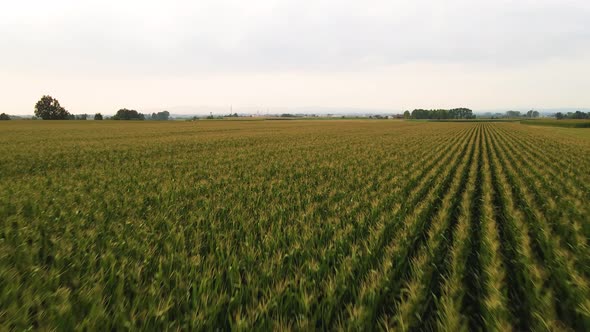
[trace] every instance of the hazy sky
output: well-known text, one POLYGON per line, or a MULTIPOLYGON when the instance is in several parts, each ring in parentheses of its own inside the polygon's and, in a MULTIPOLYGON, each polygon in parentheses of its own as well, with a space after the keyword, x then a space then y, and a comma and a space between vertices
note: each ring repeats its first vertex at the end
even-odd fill
POLYGON ((0 89, 2 97, 2 112, 13 114, 31 114, 35 103, 44 93, 54 96, 72 113, 112 113, 123 107, 139 109, 170 108, 175 106, 260 107, 329 107, 402 109, 465 106, 476 110, 502 108, 590 107, 590 1, 501 1, 417 1, 273 0, 121 1, 35 1, 4 1, 0 6, 0 89))

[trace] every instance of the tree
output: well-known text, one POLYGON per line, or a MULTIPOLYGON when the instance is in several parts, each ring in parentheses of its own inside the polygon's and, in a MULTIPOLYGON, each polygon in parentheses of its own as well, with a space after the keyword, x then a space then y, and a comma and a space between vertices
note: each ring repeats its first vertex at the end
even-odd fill
POLYGON ((516 118, 521 117, 521 112, 519 111, 507 111, 506 113, 506 117, 511 118, 516 118))
POLYGON ((103 117, 101 113, 96 113, 94 116, 94 120, 103 120, 103 117))
POLYGON ((11 120, 10 116, 5 113, 1 113, 0 116, 0 120, 11 120))
POLYGON ((559 120, 563 119, 564 117, 563 113, 559 112, 558 111, 555 115, 556 119, 559 120))
POLYGON ((410 117, 411 116, 409 111, 407 109, 403 114, 403 118, 405 119, 409 119, 410 117))
MULTIPOLYGON (((450 110, 444 109, 429 110, 421 109, 416 109, 412 111, 410 117, 414 119, 471 119, 475 118, 471 109, 465 108, 455 108, 450 110)), ((406 113, 404 113, 405 118, 406 113)))
POLYGON ((540 115, 541 114, 537 111, 533 111, 532 115, 534 119, 535 118, 538 118, 540 115))
POLYGON ((576 111, 575 114, 574 112, 572 118, 575 119, 586 119, 588 117, 586 113, 580 111, 576 111))
POLYGON ((87 120, 88 116, 87 114, 78 114, 80 115, 76 115, 75 118, 77 120, 87 120))
POLYGON ((119 110, 118 110, 116 114, 111 118, 114 120, 145 120, 145 118, 144 114, 140 113, 135 110, 131 110, 124 108, 119 110))
POLYGON ((151 118, 153 120, 161 120, 165 121, 169 120, 170 113, 167 111, 162 111, 164 112, 152 113, 151 118))
POLYGON ((64 120, 69 118, 70 114, 67 110, 61 106, 58 100, 51 97, 52 96, 45 95, 35 104, 35 115, 45 120, 64 120))

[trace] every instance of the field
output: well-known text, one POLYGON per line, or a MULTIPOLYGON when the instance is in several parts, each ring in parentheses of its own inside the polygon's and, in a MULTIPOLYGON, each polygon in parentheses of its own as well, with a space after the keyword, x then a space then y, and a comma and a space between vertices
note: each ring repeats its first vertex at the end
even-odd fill
POLYGON ((533 120, 525 120, 521 121, 521 124, 537 126, 551 126, 556 127, 577 128, 590 128, 590 120, 579 120, 569 119, 565 120, 545 119, 537 119, 533 120))
POLYGON ((587 130, 528 126, 517 123, 368 121, 364 120, 312 121, 265 121, 125 122, 109 121, 8 121, 0 124, 0 330, 126 330, 131 329, 154 330, 317 330, 386 330, 590 330, 590 140, 563 134, 563 130, 587 130))

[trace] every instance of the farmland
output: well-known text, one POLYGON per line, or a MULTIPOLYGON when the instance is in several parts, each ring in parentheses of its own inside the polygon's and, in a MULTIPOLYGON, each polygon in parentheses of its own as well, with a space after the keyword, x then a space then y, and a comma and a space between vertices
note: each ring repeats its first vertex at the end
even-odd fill
POLYGON ((537 126, 551 126, 555 127, 576 128, 590 128, 590 120, 580 120, 570 119, 566 120, 544 119, 538 119, 534 120, 527 120, 521 121, 521 124, 537 126))
POLYGON ((266 121, 125 122, 109 121, 15 121, 0 124, 0 330, 51 329, 88 329, 205 330, 218 329, 369 330, 590 330, 590 141, 562 132, 589 129, 548 128, 510 123, 462 122, 420 122, 355 120, 321 121, 266 121))

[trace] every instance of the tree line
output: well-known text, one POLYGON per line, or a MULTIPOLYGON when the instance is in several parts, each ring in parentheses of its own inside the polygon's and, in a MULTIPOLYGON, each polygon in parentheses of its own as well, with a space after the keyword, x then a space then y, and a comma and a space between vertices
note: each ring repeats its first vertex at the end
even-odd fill
POLYGON ((511 111, 506 111, 505 116, 505 117, 510 118, 516 118, 523 117, 532 118, 536 118, 540 116, 540 114, 538 111, 530 110, 525 113, 523 113, 519 111, 515 111, 509 110, 511 111))
POLYGON ((473 119, 476 117, 471 109, 465 108, 455 108, 451 109, 435 109, 431 110, 423 109, 414 109, 410 114, 409 110, 404 112, 404 118, 419 119, 473 119))
MULTIPOLYGON (((586 113, 581 111, 574 112, 569 112, 565 113, 559 112, 555 113, 555 118, 559 120, 564 119, 590 119, 590 112, 586 113)), ((506 111, 504 117, 513 118, 536 118, 540 117, 540 113, 538 111, 530 110, 525 113, 518 111, 506 111)))
POLYGON ((575 112, 570 112, 566 113, 558 112, 555 114, 555 118, 559 120, 564 119, 590 119, 590 112, 584 113, 586 112, 577 111, 575 112))
MULTIPOLYGON (((60 104, 58 100, 45 94, 35 105, 35 116, 44 120, 87 120, 90 116, 86 114, 73 115, 62 106, 60 104)), ((116 114, 108 119, 117 120, 170 120, 170 113, 166 111, 159 112, 146 115, 134 110, 124 108, 118 110, 116 114)), ((94 116, 94 120, 103 120, 105 117, 100 113, 96 113, 94 116)), ((7 115, 3 113, 0 116, 0 120, 4 120, 5 115, 7 120, 11 118, 7 115)))

